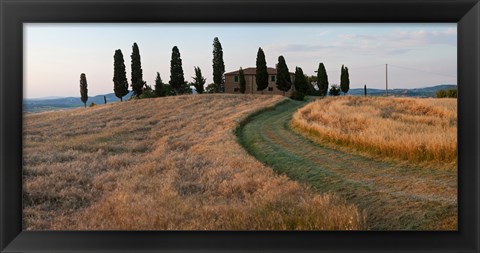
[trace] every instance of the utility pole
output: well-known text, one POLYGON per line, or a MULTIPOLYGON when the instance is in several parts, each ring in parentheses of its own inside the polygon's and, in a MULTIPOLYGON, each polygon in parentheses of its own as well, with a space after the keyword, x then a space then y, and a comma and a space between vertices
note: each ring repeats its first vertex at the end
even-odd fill
POLYGON ((388 64, 386 64, 386 95, 388 98, 388 64))

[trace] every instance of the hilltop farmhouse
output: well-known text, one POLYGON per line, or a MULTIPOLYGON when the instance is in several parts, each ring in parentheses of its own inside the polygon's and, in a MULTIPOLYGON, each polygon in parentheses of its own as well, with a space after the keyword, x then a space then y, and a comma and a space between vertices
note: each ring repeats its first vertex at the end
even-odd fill
MULTIPOLYGON (((237 94, 240 93, 239 80, 239 70, 225 73, 225 93, 233 93, 237 94)), ((261 94, 262 91, 257 91, 256 78, 255 79, 256 72, 256 68, 252 67, 243 69, 246 83, 246 87, 245 94, 261 94)), ((283 95, 282 91, 277 89, 276 84, 276 79, 277 69, 270 67, 266 69, 269 76, 269 83, 267 88, 263 90, 263 95, 264 94, 272 94, 283 95)), ((293 83, 294 81, 294 73, 290 72, 292 83, 292 88, 284 94, 287 96, 290 96, 294 87, 293 83)))

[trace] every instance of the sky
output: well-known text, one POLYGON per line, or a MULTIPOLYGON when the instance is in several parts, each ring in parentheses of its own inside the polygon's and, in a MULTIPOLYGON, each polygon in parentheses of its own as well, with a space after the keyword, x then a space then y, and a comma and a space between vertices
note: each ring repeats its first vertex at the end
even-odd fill
POLYGON ((113 56, 116 49, 121 49, 124 56, 128 80, 130 85, 131 73, 131 58, 132 46, 135 41, 139 46, 144 80, 153 87, 157 71, 165 83, 169 82, 172 46, 177 46, 180 51, 186 80, 190 82, 194 73, 194 67, 199 66, 208 84, 212 82, 212 45, 214 37, 218 37, 222 45, 226 72, 234 71, 240 68, 254 67, 259 46, 264 50, 268 67, 275 67, 280 55, 284 56, 290 72, 294 72, 297 66, 302 68, 305 74, 314 76, 320 62, 325 64, 330 84, 339 84, 342 63, 349 68, 350 88, 362 88, 365 84, 370 88, 385 88, 385 64, 388 64, 388 81, 389 89, 400 88, 417 88, 443 84, 457 84, 457 30, 456 23, 385 24, 356 24, 304 23, 288 24, 276 23, 246 24, 234 23, 157 23, 135 24, 94 24, 24 23, 24 98, 35 98, 57 96, 80 96, 79 87, 80 73, 86 73, 89 96, 113 93, 113 56))

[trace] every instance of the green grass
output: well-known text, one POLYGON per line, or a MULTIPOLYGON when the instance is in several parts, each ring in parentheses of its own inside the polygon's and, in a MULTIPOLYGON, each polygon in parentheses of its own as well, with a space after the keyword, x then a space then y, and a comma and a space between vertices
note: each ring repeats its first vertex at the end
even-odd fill
POLYGON ((378 161, 361 156, 346 153, 321 146, 292 131, 289 126, 292 114, 307 102, 288 100, 273 108, 269 108, 256 113, 242 122, 236 132, 240 144, 252 155, 275 170, 278 174, 285 174, 291 178, 307 184, 320 192, 333 192, 343 197, 348 201, 355 204, 367 213, 367 226, 373 230, 455 230, 457 226, 456 173, 451 171, 439 171, 378 161))

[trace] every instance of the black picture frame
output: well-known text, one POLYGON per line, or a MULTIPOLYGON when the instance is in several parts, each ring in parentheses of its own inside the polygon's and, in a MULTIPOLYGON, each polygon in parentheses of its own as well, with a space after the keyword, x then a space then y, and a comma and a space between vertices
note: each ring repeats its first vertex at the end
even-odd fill
POLYGON ((335 0, 302 0, 298 1, 274 0, 228 0, 138 0, 113 1, 99 0, 0 0, 1 34, 0 99, 0 248, 1 252, 156 252, 160 251, 179 252, 195 251, 200 252, 262 252, 301 252, 305 251, 330 252, 479 252, 480 175, 479 171, 480 79, 480 4, 478 0, 335 0), (108 232, 100 231, 22 231, 22 110, 23 88, 23 25, 27 22, 90 23, 169 22, 407 22, 454 22, 458 24, 458 106, 459 230, 447 232, 396 231, 392 232, 330 231, 271 231, 226 231, 112 231, 108 232))

